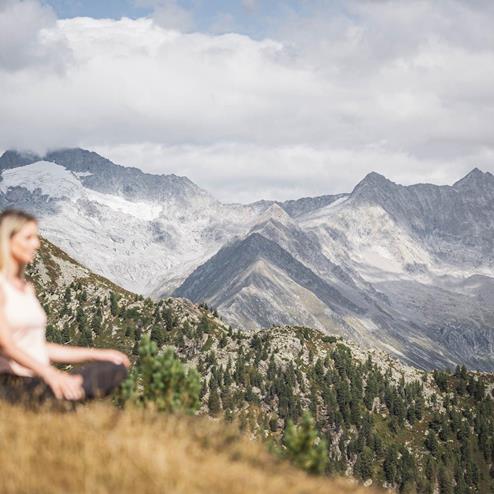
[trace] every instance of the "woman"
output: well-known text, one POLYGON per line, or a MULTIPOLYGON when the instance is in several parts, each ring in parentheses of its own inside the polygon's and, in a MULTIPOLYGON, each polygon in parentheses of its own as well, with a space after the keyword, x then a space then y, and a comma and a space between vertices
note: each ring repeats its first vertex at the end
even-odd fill
POLYGON ((32 284, 27 282, 24 277, 24 267, 31 262, 40 246, 37 221, 33 216, 19 210, 5 210, 0 216, 0 394, 12 402, 27 401, 31 403, 41 403, 51 399, 77 401, 110 394, 127 375, 129 360, 125 354, 115 350, 78 347, 48 343, 45 338, 46 314, 37 299, 32 284), (52 363, 78 364, 84 362, 90 362, 84 366, 75 369, 70 373, 61 371, 54 367, 52 363))

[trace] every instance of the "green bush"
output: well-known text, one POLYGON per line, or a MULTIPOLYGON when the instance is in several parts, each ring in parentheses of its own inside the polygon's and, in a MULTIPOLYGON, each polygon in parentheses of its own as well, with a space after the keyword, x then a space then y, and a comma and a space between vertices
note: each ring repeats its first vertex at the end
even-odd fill
POLYGON ((310 414, 306 412, 302 417, 300 425, 296 425, 288 419, 283 441, 284 446, 283 455, 291 461, 295 465, 310 473, 317 474, 322 474, 325 470, 328 460, 328 450, 326 441, 319 438, 314 420, 310 414))
POLYGON ((187 369, 170 349, 159 355, 157 344, 146 335, 141 340, 139 347, 139 357, 136 365, 122 387, 122 402, 134 402, 139 405, 155 407, 158 411, 169 412, 194 413, 200 406, 199 394, 201 387, 200 376, 196 369, 187 369))

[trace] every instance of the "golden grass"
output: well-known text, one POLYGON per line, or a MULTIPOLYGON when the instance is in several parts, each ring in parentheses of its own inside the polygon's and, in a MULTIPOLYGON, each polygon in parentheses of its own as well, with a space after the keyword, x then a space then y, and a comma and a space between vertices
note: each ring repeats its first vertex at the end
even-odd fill
POLYGON ((270 455, 262 444, 242 436, 235 427, 201 417, 174 417, 136 410, 119 411, 105 402, 82 407, 73 413, 60 413, 45 411, 34 413, 0 402, 0 490, 1 494, 20 493, 39 494, 50 493, 140 493, 167 493, 188 494, 203 493, 226 494, 258 493, 262 494, 347 493, 370 493, 371 491, 344 480, 331 480, 309 476, 270 455))

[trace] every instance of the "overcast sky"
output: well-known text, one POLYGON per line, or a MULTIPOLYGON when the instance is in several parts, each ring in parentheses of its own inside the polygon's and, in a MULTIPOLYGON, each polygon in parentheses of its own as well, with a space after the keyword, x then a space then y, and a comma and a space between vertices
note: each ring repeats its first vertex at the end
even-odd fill
POLYGON ((402 184, 419 182, 452 183, 476 166, 494 173, 494 3, 489 0, 454 1, 306 0, 183 0, 87 0, 0 0, 0 150, 14 148, 41 152, 53 148, 79 146, 96 151, 120 164, 137 166, 149 172, 185 175, 223 201, 249 202, 259 199, 284 199, 349 191, 370 171, 377 171, 402 184))

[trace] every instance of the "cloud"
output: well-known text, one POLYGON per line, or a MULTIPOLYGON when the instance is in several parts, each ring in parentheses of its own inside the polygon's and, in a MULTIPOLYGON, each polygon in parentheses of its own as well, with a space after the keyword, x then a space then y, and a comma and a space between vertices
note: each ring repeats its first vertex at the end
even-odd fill
POLYGON ((34 0, 19 1, 15 0, 0 0, 0 70, 15 71, 35 65, 45 70, 62 71, 70 58, 70 53, 66 41, 56 25, 56 18, 51 8, 45 6, 34 0))
MULTIPOLYGON (((26 12, 22 22, 33 22, 28 41, 17 45, 19 67, 14 69, 14 60, 0 63, 0 93, 9 95, 0 99, 0 148, 43 149, 77 145, 102 151, 121 164, 137 164, 145 169, 186 175, 224 200, 284 199, 297 196, 347 191, 369 171, 376 170, 401 183, 425 181, 451 183, 475 166, 494 171, 494 135, 491 130, 494 110, 494 10, 487 2, 426 1, 392 2, 376 1, 304 2, 309 8, 298 16, 290 13, 272 22, 270 38, 256 40, 246 35, 191 32, 164 24, 155 18, 110 20, 83 18, 54 21, 52 12, 33 1, 0 3, 0 15, 15 4, 28 4, 49 16, 39 27, 26 12), (62 74, 53 69, 67 51, 71 57, 62 74), (37 43, 40 31, 45 39, 62 39, 62 45, 37 43)), ((170 2, 158 6, 179 6, 170 2)))
MULTIPOLYGON (((406 184, 421 183, 452 184, 473 168, 459 160, 422 160, 406 153, 390 151, 384 144, 358 150, 338 149, 330 146, 317 148, 305 145, 265 146, 229 142, 210 145, 188 145, 168 146, 150 143, 114 146, 99 146, 94 149, 118 163, 136 166, 150 173, 173 173, 188 177, 207 190, 212 191, 215 197, 224 202, 251 202, 262 199, 285 200, 302 197, 349 192, 371 170, 381 173, 397 183, 406 184)), ((469 162, 486 164, 493 162, 494 153, 484 151, 469 157, 469 162)))

